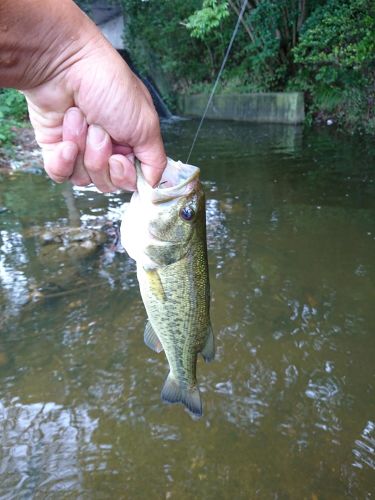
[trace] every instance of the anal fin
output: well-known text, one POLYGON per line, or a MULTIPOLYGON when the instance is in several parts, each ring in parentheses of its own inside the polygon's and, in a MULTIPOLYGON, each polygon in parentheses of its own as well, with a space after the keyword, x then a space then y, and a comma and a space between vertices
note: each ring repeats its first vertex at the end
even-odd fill
POLYGON ((180 403, 184 404, 187 409, 194 415, 198 417, 202 417, 202 404, 199 390, 197 386, 190 388, 183 388, 175 378, 169 373, 162 390, 161 395, 162 400, 169 403, 180 403))
POLYGON ((201 354, 205 362, 209 362, 213 360, 215 356, 215 343, 211 323, 208 328, 208 334, 205 346, 204 347, 201 352, 201 354))
POLYGON ((151 349, 157 353, 159 353, 163 351, 163 347, 149 320, 148 320, 145 327, 144 334, 144 341, 147 346, 151 349))

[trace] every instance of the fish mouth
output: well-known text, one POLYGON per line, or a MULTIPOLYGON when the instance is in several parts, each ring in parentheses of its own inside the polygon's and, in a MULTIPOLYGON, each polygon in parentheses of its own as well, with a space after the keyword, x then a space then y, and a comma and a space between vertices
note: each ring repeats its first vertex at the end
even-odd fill
POLYGON ((188 194, 192 192, 199 179, 200 171, 198 167, 188 164, 184 164, 180 161, 175 161, 169 158, 167 160, 167 165, 164 171, 161 179, 157 187, 153 188, 147 183, 143 176, 140 166, 137 164, 137 188, 141 197, 143 192, 147 191, 147 195, 150 196, 152 203, 157 204, 167 202, 188 194))

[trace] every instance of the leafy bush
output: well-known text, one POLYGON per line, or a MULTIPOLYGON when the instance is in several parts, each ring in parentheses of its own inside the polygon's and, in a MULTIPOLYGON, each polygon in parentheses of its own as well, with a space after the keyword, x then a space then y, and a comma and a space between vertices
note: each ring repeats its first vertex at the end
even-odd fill
MULTIPOLYGON (((278 90, 304 90, 310 110, 308 121, 312 121, 312 115, 335 119, 345 127, 364 130, 375 134, 375 0, 247 0, 241 24, 217 92, 246 92, 278 90)), ((138 70, 153 77, 168 102, 172 103, 176 92, 210 92, 243 4, 242 0, 107 0, 111 3, 122 5, 125 19, 125 42, 130 55, 138 70)), ((77 4, 89 12, 94 0, 75 0, 77 4)))
MULTIPOLYGON (((323 0, 312 0, 308 2, 299 0, 247 0, 244 12, 233 52, 228 63, 226 74, 227 79, 237 79, 242 75, 242 84, 255 90, 279 90, 283 89, 288 78, 294 71, 292 56, 292 50, 298 43, 300 30, 306 18, 323 0)), ((215 49, 215 38, 219 32, 225 33, 228 41, 240 13, 243 4, 243 0, 203 0, 202 7, 190 16, 186 25, 191 32, 191 36, 202 40, 215 49)))
POLYGON ((192 37, 199 39, 204 40, 211 34, 213 30, 217 30, 221 25, 223 20, 227 18, 230 14, 228 2, 224 1, 220 2, 216 0, 203 0, 202 8, 196 11, 191 15, 189 17, 186 24, 187 29, 191 31, 192 37))
POLYGON ((121 0, 125 14, 125 37, 126 45, 138 70, 147 74, 152 68, 152 73, 161 72, 171 84, 172 89, 181 89, 188 88, 192 82, 204 81, 210 78, 211 61, 209 59, 204 43, 191 37, 185 26, 185 21, 200 4, 200 0, 165 0, 161 2, 157 0, 142 1, 136 0, 121 0))
POLYGON ((24 96, 19 92, 13 89, 0 89, 0 146, 9 145, 14 137, 13 127, 14 127, 23 123, 27 116, 27 108, 24 96))
POLYGON ((329 0, 327 4, 317 9, 306 22, 298 45, 293 51, 294 61, 298 68, 297 74, 291 85, 304 90, 312 104, 311 109, 314 113, 332 114, 343 126, 355 129, 373 127, 375 94, 375 3, 371 0, 329 0))

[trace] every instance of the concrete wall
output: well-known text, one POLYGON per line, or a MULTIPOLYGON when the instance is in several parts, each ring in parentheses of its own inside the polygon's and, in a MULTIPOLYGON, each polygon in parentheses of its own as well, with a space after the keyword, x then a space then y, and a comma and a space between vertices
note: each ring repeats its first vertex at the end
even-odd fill
MULTIPOLYGON (((304 120, 304 97, 302 92, 290 92, 288 93, 264 93, 216 95, 213 99, 207 113, 206 117, 210 119, 218 119, 265 123, 301 124, 304 120)), ((180 113, 185 116, 196 117, 201 117, 208 102, 208 97, 205 93, 195 95, 180 95, 178 101, 180 113)))
POLYGON ((123 49, 125 48, 123 40, 124 26, 124 20, 122 15, 120 15, 103 23, 98 25, 103 34, 116 49, 123 49))

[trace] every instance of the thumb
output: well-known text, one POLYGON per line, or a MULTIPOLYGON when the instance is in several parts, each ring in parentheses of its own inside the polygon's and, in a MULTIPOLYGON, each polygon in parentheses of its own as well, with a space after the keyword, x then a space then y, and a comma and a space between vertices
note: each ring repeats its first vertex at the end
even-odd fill
POLYGON ((138 152, 135 147, 134 152, 135 156, 141 161, 142 171, 146 181, 152 186, 154 186, 159 183, 167 163, 167 159, 163 143, 160 136, 159 140, 155 141, 152 145, 146 148, 144 147, 138 152))

